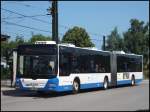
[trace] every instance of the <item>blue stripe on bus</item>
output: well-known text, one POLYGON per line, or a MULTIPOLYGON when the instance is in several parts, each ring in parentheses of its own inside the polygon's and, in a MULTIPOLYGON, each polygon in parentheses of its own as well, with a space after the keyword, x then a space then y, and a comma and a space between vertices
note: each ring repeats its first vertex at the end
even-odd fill
POLYGON ((89 83, 87 84, 81 84, 80 89, 84 89, 91 88, 103 87, 103 83, 89 83))
MULTIPOLYGON (((122 81, 117 81, 117 85, 130 84, 131 84, 131 80, 120 80, 122 81)), ((141 79, 136 79, 135 82, 137 84, 141 82, 143 80, 141 79)))
MULTIPOLYGON (((85 84, 81 84, 80 86, 80 89, 84 89, 93 88, 103 87, 103 83, 89 83, 85 84)), ((72 85, 67 85, 65 86, 58 86, 55 88, 51 88, 52 90, 59 91, 67 91, 72 90, 72 85)), ((117 81, 117 85, 127 84, 131 84, 131 80, 124 80, 120 81, 117 81)), ((135 82, 137 84, 138 84, 143 80, 141 79, 136 79, 135 82)))
MULTIPOLYGON (((90 83, 86 84, 82 84, 80 85, 80 89, 85 89, 92 88, 103 87, 103 83, 90 83)), ((48 88, 49 90, 60 91, 58 92, 63 91, 69 91, 73 90, 72 85, 66 85, 64 86, 58 86, 55 88, 48 88)))
POLYGON ((67 85, 63 86, 58 86, 54 88, 49 88, 49 90, 61 92, 64 91, 69 91, 73 90, 72 85, 67 85))
POLYGON ((136 79, 135 82, 136 84, 140 84, 141 83, 143 79, 136 79))
MULTIPOLYGON (((52 79, 49 79, 45 87, 44 88, 40 88, 37 90, 41 91, 39 90, 44 91, 55 91, 59 92, 66 91, 71 91, 73 89, 72 86, 73 85, 58 86, 58 79, 56 78, 52 79), (50 84, 53 84, 52 83, 57 85, 53 87, 51 87, 47 86, 50 84)), ((103 87, 103 82, 101 83, 92 83, 82 84, 80 85, 80 89, 85 89, 92 88, 103 87)), ((18 87, 22 90, 31 90, 31 88, 23 87, 23 86, 20 79, 18 79, 16 83, 16 84, 20 86, 18 87)), ((122 81, 117 81, 117 85, 130 84, 131 84, 131 80, 120 80, 122 81)), ((137 84, 138 84, 143 80, 141 79, 136 79, 135 82, 137 84)))
MULTIPOLYGON (((73 90, 72 85, 67 85, 63 86, 49 87, 45 88, 45 90, 58 91, 58 92, 65 91, 69 91, 73 90)), ((86 84, 82 84, 80 85, 80 89, 85 89, 92 88, 103 87, 103 83, 90 83, 86 84)))

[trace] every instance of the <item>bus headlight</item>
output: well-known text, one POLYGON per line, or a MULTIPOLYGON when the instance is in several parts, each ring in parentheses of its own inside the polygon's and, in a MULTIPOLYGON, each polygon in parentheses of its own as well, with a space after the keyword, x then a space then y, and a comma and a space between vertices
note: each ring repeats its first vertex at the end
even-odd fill
POLYGON ((16 82, 16 83, 15 87, 18 88, 19 88, 19 83, 16 82))

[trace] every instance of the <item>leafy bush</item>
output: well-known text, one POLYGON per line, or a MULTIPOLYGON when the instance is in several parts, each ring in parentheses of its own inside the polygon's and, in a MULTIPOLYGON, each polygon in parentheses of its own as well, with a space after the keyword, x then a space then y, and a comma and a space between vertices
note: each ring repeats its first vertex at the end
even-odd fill
POLYGON ((1 66, 1 79, 10 79, 10 69, 9 68, 5 68, 1 66))

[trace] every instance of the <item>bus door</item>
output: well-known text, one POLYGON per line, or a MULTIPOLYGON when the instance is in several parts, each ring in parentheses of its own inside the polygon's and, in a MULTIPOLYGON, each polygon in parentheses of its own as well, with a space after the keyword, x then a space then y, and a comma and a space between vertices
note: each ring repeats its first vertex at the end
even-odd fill
POLYGON ((115 53, 112 53, 111 56, 111 64, 110 62, 111 66, 111 82, 110 86, 115 87, 117 84, 117 57, 115 53))

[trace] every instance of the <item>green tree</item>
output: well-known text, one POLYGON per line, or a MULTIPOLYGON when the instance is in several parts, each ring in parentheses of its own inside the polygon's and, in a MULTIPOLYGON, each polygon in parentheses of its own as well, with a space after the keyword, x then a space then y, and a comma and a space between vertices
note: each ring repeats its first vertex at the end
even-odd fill
POLYGON ((143 54, 145 58, 146 56, 148 59, 149 52, 149 29, 148 22, 145 26, 143 21, 140 21, 136 19, 131 19, 130 22, 131 25, 127 32, 124 33, 123 36, 124 34, 124 38, 125 48, 126 52, 130 52, 138 54, 143 54))
POLYGON ((45 36, 40 34, 36 34, 35 36, 34 34, 28 42, 30 43, 34 43, 36 41, 48 41, 52 40, 52 38, 48 36, 45 36))
POLYGON ((123 40, 119 34, 116 26, 113 31, 112 31, 110 35, 106 36, 109 38, 106 40, 106 50, 112 51, 117 50, 123 50, 124 49, 123 40))
POLYGON ((6 57, 8 51, 9 53, 12 49, 13 51, 13 48, 15 48, 20 44, 26 43, 25 42, 22 36, 16 36, 15 40, 11 40, 6 42, 1 42, 1 56, 6 57))
POLYGON ((131 19, 130 22, 131 25, 127 32, 126 32, 122 35, 124 35, 124 39, 126 50, 125 48, 126 52, 130 52, 138 54, 141 54, 142 48, 145 46, 143 46, 145 38, 144 23, 143 21, 140 22, 139 20, 135 19, 131 19))
POLYGON ((77 46, 78 47, 94 47, 94 44, 91 42, 90 37, 84 28, 78 27, 77 26, 73 27, 73 28, 68 30, 63 37, 62 40, 63 43, 71 43, 77 46))
POLYGON ((125 51, 128 52, 134 53, 137 54, 142 54, 144 57, 144 70, 146 77, 149 77, 149 67, 148 69, 149 65, 149 23, 145 24, 144 23, 143 21, 140 21, 136 19, 131 19, 130 22, 130 27, 126 33, 125 31, 124 35, 123 33, 124 37, 125 51))
MULTIPOLYGON (((10 59, 12 56, 12 50, 18 46, 20 44, 26 43, 25 42, 22 36, 16 36, 16 38, 17 39, 4 42, 1 42, 1 57, 6 57, 4 58, 8 61, 7 62, 9 62, 9 64, 11 63, 9 61, 12 61, 10 59)), ((6 78, 10 78, 11 74, 12 75, 10 71, 10 68, 5 68, 1 67, 1 78, 6 79, 6 78)))

